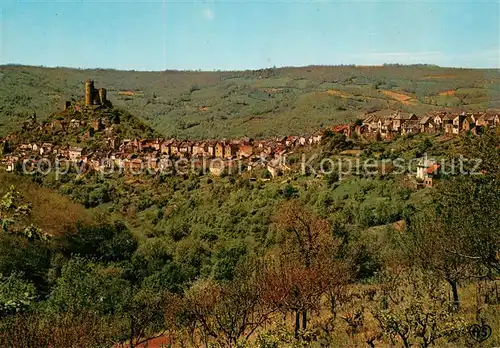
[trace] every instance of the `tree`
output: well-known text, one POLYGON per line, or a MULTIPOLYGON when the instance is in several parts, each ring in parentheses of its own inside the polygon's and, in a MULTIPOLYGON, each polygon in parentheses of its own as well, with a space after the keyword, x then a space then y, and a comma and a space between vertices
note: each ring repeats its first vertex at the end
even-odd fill
POLYGON ((448 240, 452 240, 444 250, 448 253, 475 267, 474 272, 474 277, 491 277, 495 273, 500 272, 500 260, 497 255, 500 248, 500 215, 497 210, 500 205, 500 186, 497 179, 487 175, 476 177, 458 177, 443 183, 440 187, 436 197, 437 201, 436 214, 441 222, 448 232, 448 240))
POLYGON ((106 315, 116 313, 123 313, 125 307, 130 301, 130 296, 128 283, 122 276, 122 270, 118 268, 104 266, 92 261, 77 257, 72 257, 62 268, 60 277, 57 278, 55 286, 48 300, 48 307, 53 312, 65 312, 77 314, 88 311, 101 315, 106 315))
POLYGON ((281 231, 284 241, 282 249, 285 254, 292 254, 300 260, 306 267, 310 267, 319 262, 319 256, 328 249, 332 250, 334 244, 331 234, 331 228, 328 221, 317 216, 307 208, 303 206, 296 200, 291 200, 282 204, 274 219, 277 229, 281 231))
POLYGON ((166 330, 165 323, 166 325, 165 314, 171 295, 166 291, 156 291, 150 288, 143 286, 138 289, 130 285, 130 299, 124 307, 128 321, 128 329, 127 340, 130 348, 145 344, 152 339, 163 335, 166 330))
POLYGON ((330 223, 326 220, 321 218, 295 200, 291 200, 282 205, 274 218, 275 225, 282 234, 283 241, 280 252, 271 267, 272 278, 268 282, 274 282, 277 294, 273 301, 282 301, 282 308, 290 310, 295 312, 295 333, 296 337, 300 328, 300 317, 302 314, 302 330, 307 329, 307 312, 319 305, 321 297, 327 292, 339 286, 334 277, 339 274, 339 269, 344 269, 341 262, 334 260, 338 243, 332 236, 330 223))
POLYGON ((457 231, 452 226, 448 225, 433 211, 429 209, 415 216, 410 222, 408 229, 402 238, 403 242, 403 247, 406 251, 409 262, 435 275, 440 279, 444 280, 450 285, 453 296, 453 302, 456 309, 460 305, 458 289, 459 283, 463 280, 470 278, 473 270, 470 260, 465 259, 455 252, 460 249, 461 241, 456 239, 457 235, 457 231))
POLYGON ((105 224, 98 226, 91 226, 77 225, 77 233, 66 236, 61 240, 61 244, 65 247, 64 251, 68 256, 75 255, 79 255, 83 257, 91 257, 106 261, 117 261, 130 259, 133 253, 137 248, 137 241, 129 230, 120 221, 113 224, 105 224))
POLYGON ((3 317, 7 315, 19 313, 27 309, 34 304, 36 297, 36 287, 30 282, 25 280, 21 273, 13 272, 7 277, 3 277, 0 281, 0 316, 3 317))
POLYGON ((276 303, 265 301, 269 298, 268 294, 276 290, 268 282, 268 278, 262 264, 257 261, 239 266, 235 279, 231 281, 225 281, 218 283, 212 280, 201 280, 193 285, 186 295, 186 312, 185 316, 193 319, 200 331, 203 340, 207 346, 210 339, 214 339, 223 346, 232 347, 236 346, 241 339, 248 340, 256 330, 269 320, 271 316, 279 307, 276 303))
POLYGON ((100 316, 93 313, 86 312, 81 313, 77 316, 71 313, 52 314, 44 313, 29 313, 22 315, 17 315, 4 320, 0 328, 0 346, 16 348, 35 347, 68 348, 90 347, 101 348, 114 346, 117 342, 115 338, 121 328, 107 317, 100 316))
POLYGON ((266 283, 272 291, 266 292, 265 302, 285 313, 290 312, 295 315, 295 325, 294 330, 296 339, 299 335, 299 329, 307 330, 307 313, 314 309, 318 309, 321 303, 321 299, 326 292, 331 279, 328 273, 328 266, 323 267, 323 264, 315 264, 307 267, 298 259, 289 255, 280 254, 279 257, 266 259, 266 283))
POLYGON ((0 274, 7 276, 16 273, 28 282, 34 285, 41 294, 48 292, 48 271, 50 267, 52 251, 50 242, 43 240, 29 240, 20 234, 0 233, 0 274))
POLYGON ((438 280, 427 277, 422 273, 416 270, 406 269, 400 275, 399 283, 393 283, 389 286, 384 287, 384 297, 387 301, 386 308, 372 310, 372 314, 378 322, 383 334, 389 337, 394 346, 396 340, 400 340, 404 347, 411 347, 415 343, 424 348, 432 346, 443 339, 449 342, 453 342, 466 333, 467 327, 463 318, 454 316, 446 304, 446 292, 438 280))
POLYGON ((411 259, 417 264, 449 283, 452 291, 455 307, 459 305, 458 285, 463 279, 491 277, 500 271, 498 252, 500 248, 500 215, 497 210, 500 205, 500 186, 497 182, 500 178, 500 141, 496 131, 490 131, 481 136, 466 138, 465 148, 474 161, 481 165, 477 168, 468 167, 468 163, 465 164, 465 169, 470 171, 474 169, 475 173, 469 174, 462 172, 441 181, 435 191, 433 204, 408 220, 408 232, 404 238, 411 259))

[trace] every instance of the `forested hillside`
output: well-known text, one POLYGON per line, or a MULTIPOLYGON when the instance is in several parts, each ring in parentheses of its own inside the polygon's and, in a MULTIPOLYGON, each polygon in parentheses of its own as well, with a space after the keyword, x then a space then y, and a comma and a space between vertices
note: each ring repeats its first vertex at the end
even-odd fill
MULTIPOLYGON (((485 127, 480 133, 462 132, 455 137, 440 132, 398 135, 389 140, 371 140, 325 130, 317 144, 298 146, 286 153, 286 165, 274 174, 264 165, 212 176, 197 168, 175 167, 170 171, 140 169, 135 172, 89 170, 80 163, 64 173, 47 170, 24 175, 20 163, 0 177, 0 347, 145 347, 146 343, 188 347, 486 347, 500 345, 499 247, 500 223, 500 129, 485 127), (429 155, 443 166, 465 159, 480 159, 478 168, 464 167, 438 175, 430 186, 414 178, 418 162, 429 155), (373 170, 345 170, 346 164, 369 164, 373 170), (401 172, 394 170, 399 160, 405 164, 401 172), (317 169, 326 162, 326 173, 317 169)), ((282 68, 240 72, 131 72, 7 66, 1 69, 1 132, 17 131, 9 142, 15 145, 45 141, 98 149, 107 146, 107 134, 99 124, 104 121, 121 138, 168 136, 210 138, 304 133, 325 124, 357 118, 362 112, 388 107, 420 112, 448 107, 476 110, 499 107, 498 74, 492 70, 447 69, 424 66, 282 68), (82 104, 84 80, 95 78, 98 86, 107 88, 112 107, 82 104), (63 121, 79 125, 63 131, 57 124, 63 121), (65 108, 64 100, 79 99, 65 108)), ((1 153, 10 153, 11 147, 5 142, 1 153)))
MULTIPOLYGON (((498 133, 492 130, 481 136, 463 135, 451 139, 436 133, 403 136, 393 140, 368 143, 329 133, 318 148, 306 148, 289 156, 290 170, 271 180, 266 169, 214 177, 195 172, 189 174, 144 172, 133 175, 71 172, 63 176, 35 174, 27 178, 13 172, 0 180, 16 188, 1 191, 0 218, 9 221, 0 237, 0 311, 0 345, 20 347, 104 347, 115 346, 140 347, 143 342, 156 340, 176 346, 253 347, 370 347, 417 346, 454 347, 499 345, 500 341, 498 282, 499 262, 498 258, 500 145, 498 133), (482 159, 479 175, 445 175, 433 187, 419 188, 410 181, 409 171, 398 175, 386 172, 323 175, 299 171, 302 154, 310 157, 314 152, 321 156, 310 164, 316 166, 320 158, 351 160, 415 159, 426 154, 450 161, 464 156, 482 159), (50 231, 37 219, 27 220, 37 209, 25 212, 25 204, 42 205, 31 185, 42 186, 49 195, 63 195, 74 201, 65 208, 53 205, 61 214, 84 211, 97 214, 95 220, 86 220, 80 212, 72 218, 75 225, 50 231), (491 337, 471 337, 468 327, 475 322, 492 328, 491 337), (35 225, 27 231, 23 221, 35 225)), ((57 214, 48 216, 53 222, 60 218, 57 214)))
POLYGON ((151 126, 167 137, 188 138, 232 138, 244 136, 257 137, 296 134, 312 131, 323 125, 340 123, 357 118, 362 113, 388 107, 423 113, 432 109, 449 107, 475 111, 500 107, 500 78, 497 70, 456 69, 427 66, 342 67, 314 66, 299 68, 276 68, 254 71, 209 72, 183 71, 144 72, 108 70, 83 70, 64 68, 51 68, 20 66, 1 66, 0 71, 0 136, 4 136, 10 131, 20 129, 26 118, 36 112, 40 120, 63 108, 65 100, 83 97, 85 80, 93 78, 99 86, 108 88, 108 96, 115 106, 123 108, 147 121, 151 126))

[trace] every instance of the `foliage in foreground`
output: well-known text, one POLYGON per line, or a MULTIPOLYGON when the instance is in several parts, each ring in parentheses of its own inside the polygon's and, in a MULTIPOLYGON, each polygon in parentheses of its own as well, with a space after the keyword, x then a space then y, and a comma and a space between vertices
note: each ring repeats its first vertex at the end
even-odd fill
MULTIPOLYGON (((182 185, 174 178, 164 178, 171 185, 172 193, 160 217, 152 207, 158 203, 144 202, 138 214, 150 214, 166 227, 163 235, 158 227, 152 237, 136 236, 120 219, 95 225, 77 224, 76 231, 49 238, 29 238, 21 228, 0 233, 0 345, 15 347, 102 347, 120 343, 132 347, 162 334, 173 345, 236 347, 395 346, 414 347, 475 345, 465 328, 473 322, 489 324, 494 334, 485 343, 494 345, 499 343, 498 293, 494 291, 498 280, 499 218, 497 208, 500 202, 498 147, 498 136, 473 139, 471 152, 483 159, 484 175, 444 178, 427 204, 415 206, 402 214, 406 227, 398 230, 364 223, 361 213, 383 215, 388 209, 360 209, 374 202, 393 202, 383 196, 397 193, 394 202, 408 202, 417 193, 394 189, 394 181, 359 179, 342 183, 328 181, 315 188, 310 182, 306 190, 300 183, 252 187, 226 177, 211 186, 212 194, 208 199, 200 178, 193 178, 182 185), (221 213, 210 213, 198 207, 219 206, 221 213)), ((24 216, 15 212, 26 203, 18 198, 15 187, 5 194, 1 212, 19 226, 24 216)))

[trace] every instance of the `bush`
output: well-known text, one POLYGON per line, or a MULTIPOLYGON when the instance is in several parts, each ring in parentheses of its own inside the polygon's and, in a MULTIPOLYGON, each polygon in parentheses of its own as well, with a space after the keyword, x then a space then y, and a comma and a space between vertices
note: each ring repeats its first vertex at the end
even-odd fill
POLYGON ((83 257, 94 258, 105 261, 117 261, 129 259, 137 247, 137 241, 126 227, 119 223, 114 225, 92 226, 78 226, 76 234, 71 235, 61 241, 65 247, 64 251, 68 256, 75 255, 79 255, 83 257))

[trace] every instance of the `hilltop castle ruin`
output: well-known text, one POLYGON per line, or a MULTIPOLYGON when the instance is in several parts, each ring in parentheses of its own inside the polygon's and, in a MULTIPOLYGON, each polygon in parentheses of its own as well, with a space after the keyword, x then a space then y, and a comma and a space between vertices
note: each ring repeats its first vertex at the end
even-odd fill
POLYGON ((94 81, 89 79, 86 83, 85 94, 85 104, 89 106, 92 105, 106 105, 107 103, 107 97, 106 90, 105 88, 101 88, 97 89, 94 87, 94 81))

